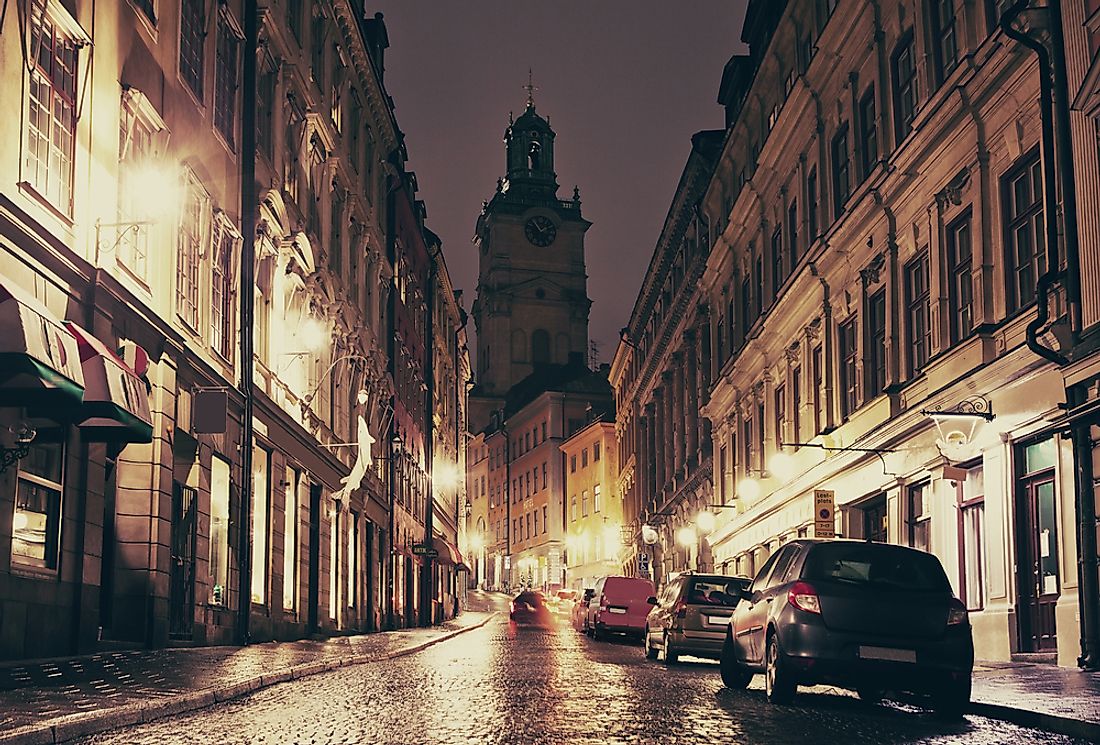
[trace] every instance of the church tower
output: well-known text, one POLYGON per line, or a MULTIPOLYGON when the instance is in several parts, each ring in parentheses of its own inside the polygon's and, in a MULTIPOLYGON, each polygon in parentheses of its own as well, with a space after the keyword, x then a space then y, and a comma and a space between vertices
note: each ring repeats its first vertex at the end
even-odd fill
POLYGON ((508 390, 543 365, 585 364, 588 341, 588 324, 591 302, 587 294, 583 237, 591 224, 582 217, 579 193, 575 187, 571 200, 557 199, 558 182, 554 167, 555 135, 548 120, 536 113, 529 82, 525 112, 509 124, 505 132, 506 176, 498 180, 496 192, 484 205, 477 222, 474 241, 479 253, 479 280, 472 311, 477 333, 477 386, 471 393, 471 431, 478 432, 488 423, 488 412, 500 407, 508 390))

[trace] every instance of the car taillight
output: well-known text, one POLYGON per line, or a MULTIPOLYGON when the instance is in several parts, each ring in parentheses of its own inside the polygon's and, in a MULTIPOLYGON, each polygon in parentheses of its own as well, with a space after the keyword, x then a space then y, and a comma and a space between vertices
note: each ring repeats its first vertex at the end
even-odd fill
POLYGON ((815 590, 810 584, 803 582, 797 582, 788 590, 788 602, 803 611, 816 614, 821 614, 820 602, 815 590))
POLYGON ((515 604, 514 601, 510 601, 510 613, 514 612, 515 608, 515 604))
POLYGON ((679 600, 673 605, 672 612, 675 617, 682 619, 686 617, 686 604, 683 600, 679 600))
POLYGON ((963 603, 957 599, 952 598, 948 608, 947 623, 948 626, 964 624, 968 623, 968 613, 963 603))

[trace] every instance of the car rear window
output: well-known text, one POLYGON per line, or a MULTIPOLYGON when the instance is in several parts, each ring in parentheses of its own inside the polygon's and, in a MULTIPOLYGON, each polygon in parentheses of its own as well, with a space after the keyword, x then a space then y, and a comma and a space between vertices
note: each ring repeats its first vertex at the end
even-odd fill
POLYGON ((655 594, 655 589, 649 580, 620 577, 618 578, 608 578, 605 583, 604 592, 607 596, 625 600, 631 599, 644 601, 655 594))
POLYGON ((740 590, 742 583, 729 578, 696 578, 690 584, 686 597, 686 602, 693 604, 700 604, 732 607, 737 604, 740 590))
POLYGON ((902 547, 872 543, 827 543, 814 546, 807 557, 802 574, 804 580, 829 580, 851 584, 862 584, 883 589, 950 592, 950 585, 939 560, 933 555, 902 547))

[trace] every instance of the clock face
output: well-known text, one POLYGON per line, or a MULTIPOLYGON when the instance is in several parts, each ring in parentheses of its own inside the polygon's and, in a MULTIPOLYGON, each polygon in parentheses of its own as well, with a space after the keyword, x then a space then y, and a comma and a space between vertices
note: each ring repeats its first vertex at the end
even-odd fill
POLYGON ((552 221, 548 218, 540 215, 532 218, 526 223, 525 230, 525 234, 528 240, 533 244, 540 247, 545 247, 550 245, 554 240, 556 236, 556 228, 552 221))

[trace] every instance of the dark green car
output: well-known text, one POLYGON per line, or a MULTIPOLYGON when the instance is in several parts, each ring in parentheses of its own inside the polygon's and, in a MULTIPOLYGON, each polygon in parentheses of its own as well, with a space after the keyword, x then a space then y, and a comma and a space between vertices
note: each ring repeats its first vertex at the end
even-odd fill
POLYGON ((741 596, 741 591, 752 581, 748 578, 686 572, 671 580, 656 597, 649 598, 652 608, 648 616, 643 642, 647 659, 656 660, 660 654, 667 663, 674 663, 681 654, 718 660, 732 613, 741 596))

